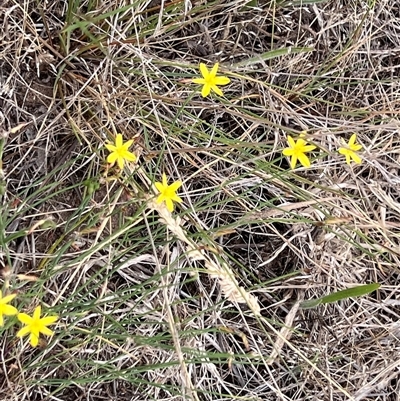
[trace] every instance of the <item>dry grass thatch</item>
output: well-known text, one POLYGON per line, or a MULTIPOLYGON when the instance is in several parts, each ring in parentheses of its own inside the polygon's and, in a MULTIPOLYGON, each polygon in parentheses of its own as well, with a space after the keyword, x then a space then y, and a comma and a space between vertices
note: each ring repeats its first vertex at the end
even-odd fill
POLYGON ((44 0, 1 0, 0 5, 0 186, 2 198, 0 248, 3 291, 15 291, 18 306, 29 312, 39 303, 61 317, 53 339, 43 338, 37 350, 15 338, 16 326, 9 317, 1 331, 0 400, 142 400, 175 400, 394 401, 400 399, 400 321, 399 317, 400 261, 400 34, 400 4, 386 0, 290 1, 44 0), (220 74, 229 76, 232 84, 223 88, 225 97, 202 97, 191 79, 198 74, 198 63, 220 63, 220 74), (306 129, 307 139, 318 147, 309 170, 300 167, 292 172, 282 152, 288 135, 295 136, 306 129), (299 309, 299 302, 372 281, 382 284, 378 292, 307 310, 299 309), (104 144, 118 133, 133 140, 138 163, 129 163, 122 172, 107 164, 104 144), (183 183, 180 194, 184 201, 172 215, 153 201, 155 183, 163 173, 183 183), (362 165, 347 165, 337 151, 354 132, 363 146, 362 165))

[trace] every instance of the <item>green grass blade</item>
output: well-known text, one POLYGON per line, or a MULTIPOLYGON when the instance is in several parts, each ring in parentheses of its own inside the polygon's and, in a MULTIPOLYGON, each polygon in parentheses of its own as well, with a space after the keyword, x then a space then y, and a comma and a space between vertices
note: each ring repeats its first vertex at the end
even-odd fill
POLYGON ((310 52, 314 50, 313 48, 309 47, 290 47, 284 48, 274 50, 267 52, 261 54, 246 60, 244 60, 238 63, 233 64, 233 67, 247 67, 258 63, 262 61, 273 59, 284 55, 302 53, 310 52))
POLYGON ((339 291, 317 299, 309 300, 305 301, 300 304, 301 308, 306 309, 313 308, 321 304, 333 303, 344 299, 366 295, 380 288, 381 284, 377 283, 371 283, 373 284, 362 285, 355 287, 339 291))
POLYGON ((280 4, 281 7, 286 6, 303 6, 313 4, 315 4, 327 2, 327 0, 296 0, 292 1, 286 1, 280 4))

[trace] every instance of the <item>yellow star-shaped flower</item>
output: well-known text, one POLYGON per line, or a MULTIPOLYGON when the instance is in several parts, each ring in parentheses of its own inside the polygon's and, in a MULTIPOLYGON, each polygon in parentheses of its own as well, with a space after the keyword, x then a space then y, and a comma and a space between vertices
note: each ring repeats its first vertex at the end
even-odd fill
POLYGON ((156 182, 155 185, 160 194, 157 199, 157 203, 161 203, 165 201, 167 209, 171 212, 174 210, 174 206, 173 202, 178 202, 179 204, 182 200, 175 192, 181 187, 182 183, 181 181, 176 181, 170 185, 168 185, 167 180, 165 173, 163 173, 162 183, 160 182, 156 182))
POLYGON ((37 306, 34 311, 32 317, 27 314, 23 313, 18 313, 17 318, 26 326, 18 330, 17 337, 22 337, 29 334, 30 336, 30 343, 32 347, 36 347, 38 345, 40 332, 41 333, 48 336, 52 336, 54 332, 47 327, 48 326, 55 323, 59 318, 56 316, 49 316, 41 318, 41 306, 37 306))
POLYGON ((124 164, 125 161, 130 161, 134 162, 136 160, 136 156, 128 150, 132 144, 134 140, 129 140, 123 144, 123 139, 122 134, 116 134, 115 145, 111 144, 105 144, 105 146, 110 153, 107 158, 107 162, 112 164, 116 162, 122 171, 124 164))
POLYGON ((338 152, 346 157, 346 163, 350 165, 352 159, 356 163, 360 164, 362 160, 361 159, 356 152, 362 149, 362 145, 356 143, 356 134, 354 133, 351 137, 347 145, 347 147, 342 147, 338 149, 338 152))
POLYGON ((1 328, 4 324, 4 320, 3 315, 10 316, 18 314, 18 310, 14 307, 10 305, 8 305, 16 296, 16 294, 13 294, 2 297, 2 292, 0 289, 0 326, 1 328))
POLYGON ((290 147, 283 149, 282 153, 286 156, 291 156, 290 166, 293 170, 295 168, 298 160, 304 167, 310 167, 311 163, 309 158, 305 153, 309 152, 317 148, 313 145, 307 145, 307 142, 301 137, 296 141, 288 134, 287 140, 290 147))
POLYGON ((192 79, 193 84, 194 83, 203 85, 201 92, 201 95, 204 97, 208 96, 212 90, 220 96, 223 96, 223 91, 216 85, 226 85, 230 83, 230 78, 223 76, 217 76, 218 69, 219 67, 219 63, 216 63, 210 71, 209 71, 204 63, 200 63, 200 71, 203 78, 196 78, 192 79))

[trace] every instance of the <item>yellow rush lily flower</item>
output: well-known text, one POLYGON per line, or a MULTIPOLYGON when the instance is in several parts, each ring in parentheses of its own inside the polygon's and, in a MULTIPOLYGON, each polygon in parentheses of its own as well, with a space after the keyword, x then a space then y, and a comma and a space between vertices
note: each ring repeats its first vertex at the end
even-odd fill
POLYGON ((350 165, 351 164, 351 160, 354 160, 354 162, 359 164, 362 160, 361 159, 356 152, 362 149, 362 145, 356 143, 356 134, 354 133, 351 137, 347 145, 347 147, 342 147, 338 149, 338 152, 346 157, 346 163, 350 165))
POLYGON ((203 85, 201 92, 201 95, 204 97, 208 96, 212 90, 220 96, 223 96, 223 91, 216 85, 226 85, 230 83, 230 78, 223 76, 217 76, 218 69, 219 67, 219 63, 216 63, 210 71, 209 71, 204 63, 200 63, 200 71, 203 78, 196 78, 192 79, 193 84, 194 83, 203 85))
POLYGON ((129 140, 123 144, 123 139, 122 134, 116 134, 115 145, 111 144, 105 144, 105 146, 110 153, 107 158, 107 162, 112 164, 116 162, 122 171, 124 164, 125 161, 130 161, 134 162, 136 160, 136 156, 128 150, 132 144, 134 140, 129 140))
POLYGON ((54 332, 47 327, 48 326, 55 323, 59 318, 56 316, 49 316, 41 318, 41 306, 37 306, 34 311, 32 317, 27 314, 23 313, 19 313, 17 316, 18 320, 26 326, 18 330, 17 337, 22 337, 29 334, 30 336, 30 343, 32 347, 36 347, 38 345, 40 332, 41 333, 48 336, 52 336, 54 332))
POLYGON ((161 203, 165 201, 167 209, 171 212, 174 210, 174 206, 173 202, 182 202, 182 199, 175 192, 181 187, 182 183, 181 181, 176 181, 170 185, 168 185, 167 180, 166 174, 163 173, 162 183, 160 182, 156 182, 155 185, 160 194, 157 199, 157 203, 161 203))
POLYGON ((3 297, 2 292, 0 289, 0 326, 1 328, 4 324, 4 320, 3 315, 10 316, 15 315, 19 312, 16 308, 9 304, 16 296, 16 294, 14 294, 8 295, 3 297))
POLYGON ((304 167, 310 167, 311 163, 308 157, 305 153, 309 152, 317 148, 313 145, 307 145, 307 142, 301 137, 296 141, 288 134, 287 140, 290 147, 283 149, 282 153, 286 156, 291 156, 290 166, 293 170, 295 168, 298 160, 304 167))

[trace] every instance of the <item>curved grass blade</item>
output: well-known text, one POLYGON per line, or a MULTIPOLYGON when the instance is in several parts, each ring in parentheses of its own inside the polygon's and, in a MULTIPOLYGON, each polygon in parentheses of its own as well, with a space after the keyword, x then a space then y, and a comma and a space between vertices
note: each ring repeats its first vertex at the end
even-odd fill
POLYGON ((381 284, 377 283, 370 284, 362 285, 355 287, 339 291, 317 299, 309 300, 305 301, 300 304, 300 308, 307 309, 313 308, 321 304, 333 303, 339 301, 343 299, 349 298, 366 295, 380 288, 381 284))

